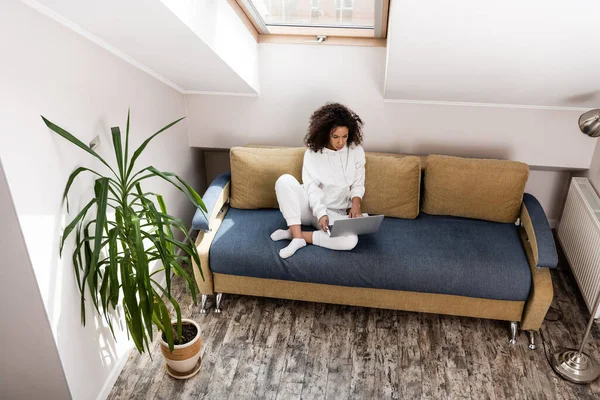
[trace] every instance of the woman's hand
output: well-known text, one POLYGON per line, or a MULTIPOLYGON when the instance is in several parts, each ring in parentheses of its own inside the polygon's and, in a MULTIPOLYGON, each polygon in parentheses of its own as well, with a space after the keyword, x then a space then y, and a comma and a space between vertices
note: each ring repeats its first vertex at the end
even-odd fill
POLYGON ((361 205, 360 198, 356 197, 352 199, 352 206, 348 215, 350 219, 351 218, 355 218, 362 217, 361 205))
POLYGON ((327 215, 326 215, 322 217, 321 217, 318 222, 319 227, 325 232, 327 232, 329 229, 329 219, 327 215))

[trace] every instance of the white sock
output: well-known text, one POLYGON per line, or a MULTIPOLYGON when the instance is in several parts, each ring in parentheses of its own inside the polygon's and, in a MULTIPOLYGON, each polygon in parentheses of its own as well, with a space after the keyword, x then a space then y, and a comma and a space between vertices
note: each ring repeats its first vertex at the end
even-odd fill
POLYGON ((334 250, 352 250, 356 246, 358 242, 358 238, 356 235, 335 237, 331 237, 325 232, 321 230, 317 230, 313 232, 313 244, 322 247, 334 250))
POLYGON ((287 247, 284 248, 279 251, 281 258, 285 259, 293 255, 298 250, 303 247, 307 245, 306 241, 302 238, 294 238, 287 247))
POLYGON ((272 233, 270 237, 273 241, 286 240, 290 240, 292 239, 292 235, 289 229, 285 230, 281 229, 278 229, 278 230, 272 233))

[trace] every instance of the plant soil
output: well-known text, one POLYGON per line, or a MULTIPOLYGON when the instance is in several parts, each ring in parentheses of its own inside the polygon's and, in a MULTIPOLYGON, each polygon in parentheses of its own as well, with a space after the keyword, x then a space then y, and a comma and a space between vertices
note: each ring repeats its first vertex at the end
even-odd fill
MULTIPOLYGON (((191 324, 182 323, 182 340, 183 341, 179 342, 176 334, 175 333, 174 340, 174 345, 180 345, 185 344, 192 341, 196 337, 197 333, 197 327, 191 324)), ((163 332, 162 339, 167 343, 167 338, 163 332)), ((176 324, 173 324, 173 328, 176 332, 176 324)))

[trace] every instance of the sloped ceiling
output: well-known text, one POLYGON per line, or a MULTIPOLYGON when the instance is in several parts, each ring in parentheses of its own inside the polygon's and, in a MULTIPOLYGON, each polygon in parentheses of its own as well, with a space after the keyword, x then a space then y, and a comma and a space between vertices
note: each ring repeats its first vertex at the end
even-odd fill
MULTIPOLYGON (((557 107, 596 108, 600 106, 600 53, 597 49, 600 41, 600 0, 574 0, 568 3, 537 0, 507 0, 500 2, 465 0, 454 2, 442 0, 391 0, 385 76, 384 99, 433 102, 472 103, 542 107, 557 107)), ((183 92, 213 92, 255 95, 259 94, 257 44, 246 37, 227 37, 231 33, 250 36, 224 0, 114 0, 92 1, 70 0, 22 0, 29 4, 39 4, 75 24, 171 82, 183 92), (250 47, 254 47, 251 53, 241 53, 250 47)))
MULTIPOLYGON (((69 22, 82 29, 85 37, 88 33, 141 64, 167 80, 176 88, 183 92, 190 91, 227 92, 256 95, 258 88, 238 73, 214 49, 209 46, 210 40, 204 40, 187 24, 179 18, 161 0, 110 0, 92 1, 70 0, 24 0, 24 2, 56 19, 69 22)), ((203 0, 199 7, 209 3, 215 3, 215 0, 203 0)), ((195 1, 185 1, 186 5, 190 7, 195 6, 195 1)), ((203 32, 209 34, 215 32, 203 32)))
POLYGON ((567 2, 532 0, 506 0, 498 2, 475 0, 447 1, 437 0, 391 0, 385 99, 487 103, 543 106, 600 108, 600 53, 597 48, 600 41, 600 3, 596 0, 575 0, 567 2))

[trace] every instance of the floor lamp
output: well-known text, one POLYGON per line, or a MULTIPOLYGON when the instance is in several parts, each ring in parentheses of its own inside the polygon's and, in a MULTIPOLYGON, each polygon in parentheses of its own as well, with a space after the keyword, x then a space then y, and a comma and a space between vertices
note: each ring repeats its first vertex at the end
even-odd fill
MULTIPOLYGON (((592 327, 592 325, 600 303, 600 293, 598 293, 591 311, 591 315, 584 335, 578 350, 572 349, 567 349, 554 354, 552 366, 557 373, 564 378, 569 381, 582 384, 592 382, 600 376, 600 365, 594 358, 583 352, 584 347, 592 327)), ((600 136, 600 109, 596 109, 584 113, 579 119, 579 126, 582 132, 591 137, 596 137, 600 136)))
POLYGON ((589 383, 600 377, 600 366, 594 358, 583 352, 584 347, 590 332, 594 319, 595 313, 597 312, 600 301, 600 293, 596 296, 596 300, 587 327, 586 331, 580 345, 579 350, 572 349, 568 349, 555 353, 553 357, 552 364, 555 371, 561 376, 567 380, 576 383, 589 383))

